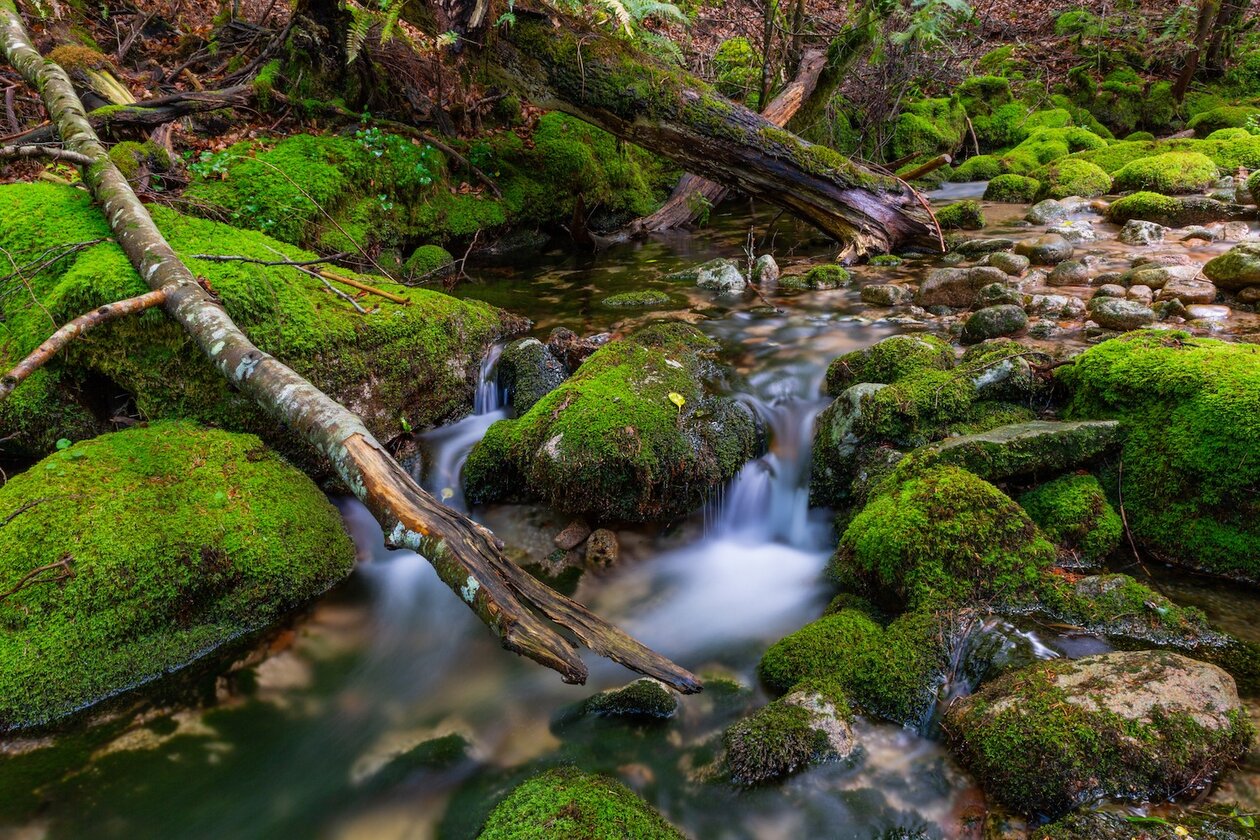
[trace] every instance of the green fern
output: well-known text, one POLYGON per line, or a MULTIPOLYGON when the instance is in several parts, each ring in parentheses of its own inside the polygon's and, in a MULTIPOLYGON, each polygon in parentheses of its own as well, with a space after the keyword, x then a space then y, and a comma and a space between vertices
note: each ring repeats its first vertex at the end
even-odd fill
POLYGON ((406 0, 379 0, 380 8, 376 10, 352 3, 347 4, 351 17, 351 24, 346 35, 346 49, 347 63, 351 63, 360 55, 373 26, 380 26, 380 44, 388 43, 398 31, 398 23, 405 4, 406 0))

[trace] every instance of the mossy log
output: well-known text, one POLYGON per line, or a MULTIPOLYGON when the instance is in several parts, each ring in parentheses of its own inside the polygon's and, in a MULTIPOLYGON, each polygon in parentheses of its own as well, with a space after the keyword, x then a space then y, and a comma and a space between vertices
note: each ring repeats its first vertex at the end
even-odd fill
POLYGON ((95 161, 82 169, 83 180, 101 208, 120 246, 149 287, 166 291, 165 312, 180 324, 229 382, 326 456, 346 486, 371 510, 392 545, 410 548, 426 557, 441 577, 500 638, 503 646, 558 671, 568 682, 584 682, 588 673, 575 644, 542 620, 535 610, 565 628, 590 649, 687 693, 700 690, 697 678, 526 574, 503 555, 501 544, 489 530, 439 503, 415 483, 356 416, 288 367, 253 344, 177 256, 98 139, 68 76, 57 63, 44 59, 34 47, 12 0, 0 0, 0 44, 9 63, 38 91, 67 148, 95 161))
POLYGON ((728 100, 692 74, 659 65, 624 42, 565 17, 529 14, 517 8, 516 23, 502 32, 488 48, 502 82, 519 90, 537 105, 568 113, 680 164, 685 170, 785 208, 846 245, 852 257, 910 247, 939 250, 935 227, 916 193, 901 180, 868 169, 827 148, 811 144, 749 109, 728 100))

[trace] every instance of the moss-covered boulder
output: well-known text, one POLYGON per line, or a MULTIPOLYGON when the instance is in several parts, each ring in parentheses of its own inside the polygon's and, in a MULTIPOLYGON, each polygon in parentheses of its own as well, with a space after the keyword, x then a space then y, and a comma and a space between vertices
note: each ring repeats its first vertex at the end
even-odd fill
POLYGON ((0 731, 47 722, 174 670, 249 631, 260 629, 347 575, 355 555, 337 512, 311 481, 252 437, 206 429, 190 423, 156 423, 72 444, 10 479, 0 490, 0 586, 6 593, 0 606, 0 731))
POLYGON ((444 277, 454 271, 455 261, 450 252, 438 245, 422 245, 414 250, 408 257, 403 266, 409 280, 413 282, 430 281, 444 277))
POLYGON ((1121 485, 1129 525, 1135 538, 1160 558, 1206 571, 1255 581, 1260 575, 1260 461, 1239 455, 1260 448, 1260 345, 1227 343, 1174 332, 1142 331, 1094 346, 1055 374, 1072 394, 1066 410, 1073 417, 1118 419, 1125 433, 1122 478, 1104 472, 1104 486, 1121 485))
POLYGON ((897 117, 893 125, 886 152, 889 159, 898 159, 919 155, 953 151, 961 145, 966 131, 966 114, 960 101, 956 98, 929 98, 910 102, 897 117))
POLYGON ((668 519, 692 511, 715 488, 733 476, 758 447, 758 427, 750 412, 735 401, 710 394, 706 382, 718 372, 713 360, 717 345, 692 326, 676 323, 650 326, 628 338, 606 345, 584 361, 575 374, 518 418, 496 422, 470 453, 464 472, 467 498, 474 503, 526 498, 539 499, 557 509, 602 520, 646 521, 668 519))
POLYGON ((569 840, 574 837, 589 840, 623 840, 631 837, 644 840, 683 840, 683 835, 633 792, 618 781, 572 768, 559 768, 546 771, 524 782, 494 808, 478 836, 480 840, 569 840))
POLYGON ((1209 156, 1196 152, 1171 152, 1163 154, 1141 158, 1125 165, 1114 173, 1114 188, 1118 191, 1150 191, 1167 195, 1202 192, 1215 183, 1219 173, 1218 165, 1209 156))
POLYGON ((1013 174, 1001 174, 992 178, 987 185, 983 196, 984 200, 1005 203, 1030 203, 1036 200, 1041 188, 1041 183, 1034 178, 1013 174))
POLYGON ((1077 467, 1098 457, 1117 445, 1121 438, 1119 424, 1114 421, 1072 421, 1028 420, 968 434, 952 435, 941 441, 917 449, 911 454, 915 467, 943 464, 960 467, 988 481, 1001 481, 1017 476, 1030 477, 1051 475, 1077 467))
POLYGON ((787 290, 833 290, 850 284, 852 277, 849 271, 842 266, 833 264, 825 264, 811 267, 804 275, 785 275, 780 277, 778 281, 779 288, 787 290))
POLYGON ((979 203, 973 200, 966 200, 947 205, 936 211, 936 219, 942 229, 980 230, 985 226, 986 222, 982 209, 979 203))
POLYGON ((582 714, 609 717, 664 720, 674 716, 678 706, 677 698, 669 688, 655 679, 644 677, 620 688, 603 691, 582 702, 580 708, 582 714))
POLYGON ((1046 198, 1062 199, 1071 196, 1077 196, 1087 198, 1105 194, 1111 190, 1112 178, 1096 164, 1083 160, 1068 158, 1053 162, 1033 172, 1032 177, 1040 183, 1036 196, 1038 200, 1046 198))
POLYGON ((1144 817, 1111 811, 1093 810, 1074 812, 1055 822, 1038 828, 1036 832, 1036 840, 1184 840, 1188 837, 1200 840, 1253 840, 1260 835, 1254 826, 1254 818, 1234 808, 1204 808, 1195 806, 1193 811, 1170 814, 1166 817, 1156 816, 1144 817))
POLYGON ((1018 502, 1043 531, 1075 565, 1097 566, 1119 546, 1122 530, 1121 519, 1109 502, 1097 478, 1088 474, 1072 474, 1053 480, 1019 496, 1018 502))
POLYGON ((834 680, 820 680, 806 684, 729 727, 723 735, 726 767, 733 781, 745 785, 759 784, 787 776, 819 761, 843 759, 854 753, 856 742, 850 724, 852 713, 841 689, 834 680))
POLYGON ((1074 660, 1048 660, 997 679, 972 696, 954 703, 947 713, 945 730, 956 753, 993 798, 1022 813, 1057 816, 1099 796, 1144 801, 1191 794, 1211 783, 1212 778, 1240 758, 1251 743, 1252 731, 1231 677, 1218 667, 1169 652, 1118 652, 1074 660))
POLYGON ((1204 274, 1220 288, 1231 291, 1235 291, 1252 286, 1260 286, 1260 245, 1244 242, 1233 247, 1229 251, 1210 260, 1204 267, 1204 274))
POLYGON ((1112 222, 1122 225, 1131 220, 1143 220, 1171 227, 1210 224, 1216 222, 1251 218, 1255 211, 1240 204, 1220 201, 1206 196, 1169 196, 1147 191, 1140 191, 1116 200, 1108 207, 1108 217, 1112 222))
POLYGON ((1056 555, 1053 547, 1020 506, 991 484, 956 466, 940 465, 919 469, 899 470, 881 483, 863 509, 852 519, 844 531, 827 571, 840 585, 866 593, 884 603, 909 606, 937 604, 967 605, 980 602, 1015 604, 1025 602, 1056 555))
POLYGON ((523 415, 541 399, 561 384, 569 374, 565 366, 539 339, 530 337, 511 342, 503 351, 499 360, 497 375, 498 385, 505 391, 507 401, 517 416, 523 415))
MULTIPOLYGON (((369 314, 361 314, 327 291, 321 281, 288 267, 194 259, 195 254, 229 254, 267 261, 282 258, 301 260, 315 256, 261 234, 178 214, 158 204, 149 208, 157 224, 194 273, 205 277, 229 314, 262 350, 275 356, 364 418, 369 429, 382 440, 464 415, 471 406, 480 359, 492 342, 522 322, 498 309, 424 289, 409 289, 372 277, 369 282, 408 299, 408 306, 375 297, 363 299, 369 314)), ((59 437, 80 438, 93 425, 102 427, 115 408, 101 399, 102 392, 130 396, 139 414, 151 419, 188 418, 231 429, 258 433, 291 456, 312 457, 279 422, 263 413, 249 397, 232 389, 181 328, 157 309, 98 328, 89 342, 75 342, 34 381, 21 385, 0 409, 0 439, 17 434, 0 448, 44 455, 59 437)), ((147 291, 120 248, 111 241, 108 225, 85 193, 66 187, 40 183, 0 186, 0 216, 25 222, 0 228, 0 246, 22 262, 69 242, 100 241, 26 276, 38 306, 24 295, 0 298, 0 356, 16 360, 32 350, 51 333, 50 317, 60 324, 99 306, 147 291)))
POLYGON ((826 373, 824 389, 828 395, 836 397, 849 387, 860 382, 889 384, 908 374, 924 370, 947 370, 953 366, 955 357, 953 349, 945 342, 934 336, 921 335, 897 335, 886 338, 869 347, 844 354, 831 362, 826 373))
POLYGON ((1245 129, 1252 118, 1260 114, 1260 110, 1254 106, 1240 105, 1227 105, 1199 112, 1189 120, 1188 127, 1194 130, 1196 135, 1200 137, 1206 137, 1217 131, 1230 128, 1245 129))

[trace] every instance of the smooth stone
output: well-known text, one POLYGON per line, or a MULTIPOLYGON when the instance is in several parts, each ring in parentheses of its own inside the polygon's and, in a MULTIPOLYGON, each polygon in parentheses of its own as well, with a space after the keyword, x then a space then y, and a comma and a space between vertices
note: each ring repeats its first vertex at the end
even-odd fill
POLYGON ((554 544, 559 548, 566 551, 574 549, 583 543, 591 534, 591 529, 587 523, 579 519, 575 519, 553 538, 554 544))
POLYGON ((1238 300, 1243 303, 1251 304, 1260 303, 1260 286, 1251 286, 1242 289, 1237 292, 1238 300))
POLYGON ((1086 303, 1080 298, 1068 295, 1053 294, 1049 295, 1033 295, 1026 307, 1028 314, 1065 318, 1077 318, 1083 316, 1086 310, 1086 303))
POLYGON ((1054 265, 1070 258, 1073 252, 1073 245, 1063 237, 1057 234, 1045 234, 1038 237, 1021 241, 1015 244, 1015 253, 1028 257, 1033 264, 1042 265, 1054 265))
POLYGON ((1231 291, 1260 284, 1260 243, 1246 242, 1236 245, 1224 254, 1216 257, 1208 262, 1203 269, 1204 274, 1220 288, 1231 291))
POLYGON ((968 257, 976 257, 992 253, 1011 250, 1015 243, 1013 239, 1005 238, 988 237, 961 241, 953 248, 953 252, 968 257))
POLYGON ((768 254, 762 254, 754 263, 752 269, 752 276, 753 282, 759 284, 776 282, 780 275, 780 269, 776 261, 772 255, 768 254))
POLYGON ((1229 318, 1231 311, 1229 307, 1222 305, 1192 304, 1186 306, 1188 317, 1195 320, 1214 321, 1222 321, 1229 318))
POLYGON ((620 546, 616 533, 610 529, 600 528, 592 532, 586 543, 585 560, 586 566, 592 568, 605 568, 615 565, 619 557, 620 546))
POLYGON ((1088 258, 1065 260, 1056 265, 1046 278, 1046 283, 1051 286, 1081 286, 1089 284, 1091 275, 1088 258))
POLYGON ((995 282, 1006 282, 1008 275, 999 269, 988 266, 978 266, 969 269, 957 268, 945 268, 934 270, 921 285, 915 297, 915 302, 923 307, 944 306, 956 308, 966 308, 974 305, 979 290, 985 286, 995 282))
POLYGON ((1098 287, 1092 298, 1125 298, 1127 291, 1123 285, 1112 283, 1108 283, 1098 287))
POLYGON ((1084 220, 1066 220, 1048 228, 1047 233, 1058 234, 1073 243, 1081 243, 1093 241, 1098 237, 1091 222, 1084 220))
POLYGON ((1139 284, 1129 287, 1125 298, 1136 301, 1148 306, 1154 301, 1154 292, 1151 287, 1139 284))
POLYGON ((976 305, 982 307, 994 306, 1004 304, 1012 304, 1020 306, 1024 304, 1025 296, 1016 289, 1003 283, 992 283, 980 289, 977 295, 976 305))
POLYGON ((697 269, 696 278, 696 285, 700 288, 725 294, 734 294, 743 292, 747 286, 747 282, 741 270, 732 260, 724 259, 718 259, 705 264, 697 269))
POLYGON ((908 304, 913 300, 914 294, 911 290, 897 284, 871 284, 861 288, 860 298, 863 302, 878 306, 896 306, 908 304))
POLYGON ((987 264, 1002 271, 1011 276, 1019 277, 1029 269, 1031 262, 1027 257, 1007 252, 991 253, 987 258, 987 264))
POLYGON ((1046 199, 1032 206, 1025 216, 1025 220, 1035 225, 1049 225, 1066 220, 1070 214, 1068 208, 1058 200, 1052 199, 1046 199))
POLYGON ((1095 457, 1120 441, 1120 426, 1118 421, 1034 421, 1004 426, 982 433, 953 437, 916 450, 916 456, 924 459, 923 463, 944 463, 964 468, 988 481, 996 481, 1030 473, 1052 474, 1070 469, 1095 457))
POLYGON ((1221 237, 1218 232, 1203 226, 1191 226, 1184 230, 1181 237, 1181 241, 1205 241, 1210 242, 1215 241, 1221 237))
POLYGON ((1017 333, 1025 328, 1028 320, 1027 315, 1020 306, 1011 304, 985 307, 973 313, 964 324, 960 339, 963 344, 975 344, 981 341, 1017 333))
POLYGON ((1215 302, 1218 292, 1215 286, 1209 281, 1192 279, 1172 281, 1160 289, 1156 297, 1159 301, 1175 299, 1188 306, 1192 304, 1211 304, 1215 302))
POLYGON ((1092 298, 1088 309, 1090 318, 1100 326, 1109 329, 1121 331, 1133 330, 1152 323, 1156 320, 1155 313, 1149 308, 1135 301, 1113 298, 1092 298))
POLYGON ((1126 272, 1123 276, 1123 282, 1132 285, 1144 285, 1154 289, 1160 289, 1172 282, 1191 282, 1199 276, 1200 270, 1197 265, 1143 265, 1126 272))
POLYGON ((1121 243, 1144 246, 1154 244, 1163 240, 1166 229, 1164 226, 1151 222, 1133 219, 1125 223, 1117 238, 1121 243))

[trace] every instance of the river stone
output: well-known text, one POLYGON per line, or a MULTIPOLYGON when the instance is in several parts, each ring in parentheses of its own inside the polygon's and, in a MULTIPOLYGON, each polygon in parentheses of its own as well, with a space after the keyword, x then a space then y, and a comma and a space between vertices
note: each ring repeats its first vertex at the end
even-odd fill
POLYGON ((1066 220, 1048 228, 1046 233, 1058 234, 1073 243, 1081 243, 1094 241, 1097 237, 1091 222, 1084 220, 1066 220))
POLYGON ((965 239, 954 246, 953 252, 968 257, 977 257, 988 254, 1010 250, 1015 244, 1014 240, 1007 238, 990 238, 965 239))
POLYGON ((1018 290, 1004 283, 990 283, 979 290, 977 294, 976 305, 982 307, 987 307, 1005 304, 1011 304, 1020 306, 1024 304, 1025 296, 1018 290))
POLYGON ((1157 265, 1143 264, 1124 273, 1123 282, 1128 285, 1144 285, 1157 290, 1162 288, 1170 282, 1185 282, 1192 281, 1199 276, 1200 270, 1197 265, 1157 265))
POLYGON ((1232 312, 1228 306, 1204 304, 1186 305, 1186 312, 1187 318, 1197 321, 1210 322, 1218 322, 1227 320, 1232 312))
POLYGON ((1089 284, 1092 272, 1090 270, 1088 257, 1078 259, 1068 259, 1056 265, 1046 278, 1046 284, 1053 287, 1066 286, 1083 286, 1089 284))
POLYGON ((960 339, 963 344, 975 344, 985 340, 1014 334, 1026 328, 1028 317, 1020 306, 1012 304, 1002 304, 981 309, 972 314, 964 324, 960 339))
POLYGON ((1224 254, 1214 258, 1203 267, 1204 274, 1220 288, 1230 291, 1241 289, 1250 286, 1260 286, 1260 243, 1252 242, 1245 242, 1235 246, 1224 254))
POLYGON ((754 263, 752 269, 752 279, 755 284, 774 283, 780 276, 780 269, 772 254, 762 254, 754 263))
POLYGON ((585 521, 579 519, 575 519, 553 538, 554 544, 559 548, 566 551, 574 549, 583 543, 591 533, 591 529, 585 521))
POLYGON ((1148 306, 1154 301, 1154 292, 1149 286, 1140 284, 1129 288, 1125 296, 1127 299, 1136 301, 1144 305, 1148 306))
POLYGON ((621 688, 604 691, 590 697, 581 705, 584 714, 608 717, 668 719, 676 714, 678 703, 676 696, 667 686, 655 679, 646 677, 636 680, 621 688))
POLYGON ((894 284, 884 284, 872 284, 865 286, 861 289, 860 296, 862 301, 877 306, 896 306, 912 303, 915 294, 905 287, 894 284))
POLYGON ((1133 330, 1152 323, 1156 320, 1155 313, 1149 308, 1135 301, 1113 298, 1092 298, 1089 304, 1089 317, 1102 327, 1110 330, 1125 331, 1133 330))
POLYGON ((1055 265, 1070 258, 1073 252, 1073 245, 1063 237, 1057 234, 1045 234, 1041 236, 1020 241, 1014 246, 1015 253, 1028 257, 1034 265, 1055 265))
POLYGON ((1029 269, 1031 262, 1027 257, 1009 252, 997 252, 991 254, 986 258, 987 264, 1002 271, 1011 276, 1017 277, 1022 275, 1029 269))
POLYGON ((979 290, 990 283, 1006 283, 1008 275, 999 269, 989 266, 979 266, 971 268, 945 268, 934 270, 921 285, 915 297, 915 301, 920 307, 945 306, 955 308, 966 308, 972 306, 976 301, 979 290))
POLYGON ((735 294, 742 293, 748 285, 741 269, 730 259, 717 259, 704 264, 696 270, 696 285, 700 288, 725 294, 735 294))
POLYGON ((551 331, 546 342, 546 347, 557 359, 561 360, 570 373, 577 369, 583 361, 609 342, 611 338, 611 333, 602 333, 580 338, 572 330, 562 327, 556 327, 551 331))
POLYGON ((1060 201, 1053 199, 1046 199, 1032 206, 1025 216, 1025 220, 1035 225, 1049 225, 1067 220, 1069 213, 1068 208, 1060 201))
POLYGON ((809 688, 801 688, 759 710, 749 717, 731 726, 724 734, 725 762, 733 781, 745 785, 754 785, 785 777, 823 760, 835 760, 850 757, 857 745, 849 720, 850 712, 843 699, 809 688))
POLYGON ((1187 228, 1182 232, 1181 241, 1185 242, 1192 241, 1201 241, 1212 242, 1221 238, 1220 232, 1203 226, 1192 226, 1187 228))
POLYGON ((956 701, 946 712, 944 729, 961 762, 971 770, 988 794, 1019 812, 1056 817, 1099 796, 1144 801, 1194 793, 1210 784, 1214 776, 1237 761, 1251 744, 1251 732, 1233 680, 1223 669, 1169 651, 1112 652, 1074 660, 1047 660, 1006 675, 982 687, 975 695, 956 701))
POLYGON ((1239 241, 1247 239, 1251 236, 1250 226, 1246 222, 1238 221, 1226 222, 1222 227, 1222 239, 1229 241, 1239 241))
POLYGON ((588 568, 606 568, 615 565, 619 557, 620 546, 616 533, 610 529, 600 528, 592 532, 586 543, 585 562, 588 568))
MULTIPOLYGON (((1160 290, 1157 296, 1158 300, 1170 300, 1175 299, 1188 306, 1194 304, 1211 304, 1215 302, 1218 293, 1214 284, 1205 280, 1171 281, 1160 290)), ((1148 299, 1146 303, 1151 303, 1148 299)))
POLYGON ((1080 298, 1068 295, 1053 294, 1049 295, 1033 295, 1025 308, 1030 315, 1039 315, 1051 317, 1070 318, 1078 318, 1084 315, 1086 311, 1086 303, 1080 298))
POLYGON ((518 416, 527 412, 536 402, 556 388, 567 378, 568 372, 563 363, 537 338, 525 338, 509 343, 500 357, 497 376, 499 386, 507 393, 509 404, 518 416))
POLYGON ((1125 223, 1117 237, 1120 242, 1131 245, 1151 245, 1163 240, 1167 228, 1154 222, 1131 219, 1125 223))
POLYGON ((1250 304, 1260 303, 1260 286, 1251 286, 1242 289, 1237 292, 1238 300, 1243 303, 1250 304))
POLYGON ((1119 298, 1123 299, 1127 294, 1127 290, 1123 285, 1112 283, 1108 283, 1098 287, 1091 299, 1102 298, 1119 298))
POLYGON ((999 481, 1018 475, 1058 473, 1071 469, 1094 458, 1120 441, 1120 429, 1117 421, 1031 421, 1001 427, 982 433, 953 437, 917 450, 916 455, 924 464, 943 463, 961 467, 989 481, 999 481))

